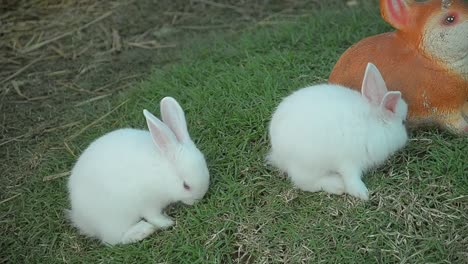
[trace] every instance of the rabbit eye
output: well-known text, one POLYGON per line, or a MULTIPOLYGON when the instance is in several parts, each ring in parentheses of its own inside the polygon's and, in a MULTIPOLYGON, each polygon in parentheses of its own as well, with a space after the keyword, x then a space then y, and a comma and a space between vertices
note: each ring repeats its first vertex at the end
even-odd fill
POLYGON ((183 185, 185 190, 190 190, 190 186, 188 185, 184 182, 184 184, 183 185))

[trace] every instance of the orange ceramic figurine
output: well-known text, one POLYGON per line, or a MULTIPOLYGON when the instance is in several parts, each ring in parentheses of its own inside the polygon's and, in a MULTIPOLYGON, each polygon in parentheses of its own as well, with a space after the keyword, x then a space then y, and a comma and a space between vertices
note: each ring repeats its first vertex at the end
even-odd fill
POLYGON ((350 48, 344 53, 335 66, 329 78, 329 82, 339 84, 356 89, 360 89, 364 71, 368 62, 374 63, 381 72, 389 90, 400 90, 409 106, 409 121, 411 125, 416 126, 431 124, 439 125, 456 133, 468 134, 468 1, 462 0, 429 0, 424 2, 412 0, 380 0, 381 13, 384 19, 394 27, 396 31, 373 36, 362 40, 350 48))

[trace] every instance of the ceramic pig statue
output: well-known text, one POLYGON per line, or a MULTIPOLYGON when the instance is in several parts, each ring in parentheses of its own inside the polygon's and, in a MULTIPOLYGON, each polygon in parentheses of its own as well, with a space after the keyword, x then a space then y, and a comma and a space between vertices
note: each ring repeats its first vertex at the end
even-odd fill
POLYGON ((380 0, 381 16, 396 29, 396 31, 368 37, 355 44, 344 53, 336 64, 329 78, 330 83, 339 84, 356 89, 360 89, 366 65, 370 62, 376 65, 381 72, 389 90, 400 90, 409 106, 409 124, 413 126, 438 125, 458 134, 468 134, 468 0, 430 0, 426 1, 402 0, 380 0))

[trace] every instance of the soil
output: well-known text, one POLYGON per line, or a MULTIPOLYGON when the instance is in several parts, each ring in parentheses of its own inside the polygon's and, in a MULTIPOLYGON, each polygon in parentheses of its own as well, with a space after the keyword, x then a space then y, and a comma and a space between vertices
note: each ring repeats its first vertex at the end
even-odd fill
POLYGON ((177 62, 179 51, 194 39, 209 33, 237 32, 250 25, 254 25, 277 15, 300 15, 320 5, 318 1, 292 0, 221 1, 199 0, 105 0, 101 1, 85 0, 33 0, 25 1, 3 0, 0 4, 0 167, 1 177, 0 201, 13 196, 11 190, 37 171, 46 149, 57 146, 52 143, 55 134, 63 133, 64 129, 85 127, 82 115, 84 111, 99 111, 99 106, 106 107, 112 98, 127 91, 146 78, 153 68, 177 62), (86 106, 91 104, 95 107, 86 110, 86 106))

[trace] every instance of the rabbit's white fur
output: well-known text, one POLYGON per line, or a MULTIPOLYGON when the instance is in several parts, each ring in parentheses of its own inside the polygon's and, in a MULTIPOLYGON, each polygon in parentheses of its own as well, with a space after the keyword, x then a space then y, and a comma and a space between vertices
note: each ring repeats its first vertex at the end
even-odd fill
POLYGON ((161 111, 164 123, 145 110, 144 112, 150 131, 126 128, 111 132, 95 140, 80 156, 72 171, 68 184, 71 206, 69 216, 74 225, 83 233, 91 237, 95 237, 108 244, 129 243, 139 241, 151 234, 158 228, 167 228, 174 224, 173 220, 163 213, 163 209, 169 204, 180 201, 190 205, 205 195, 209 184, 209 174, 203 154, 196 147, 190 138, 186 126, 183 110, 173 98, 167 97, 161 101, 161 111))
POLYGON ((387 92, 383 79, 375 66, 369 63, 363 83, 363 94, 338 85, 323 84, 300 89, 284 99, 279 105, 272 118, 269 130, 271 142, 271 150, 267 158, 271 164, 288 174, 295 186, 303 190, 313 192, 322 190, 336 194, 348 193, 364 200, 368 200, 368 191, 361 179, 363 171, 386 160, 393 153, 404 146, 407 141, 407 134, 404 123, 407 113, 407 106, 399 92, 387 92))

